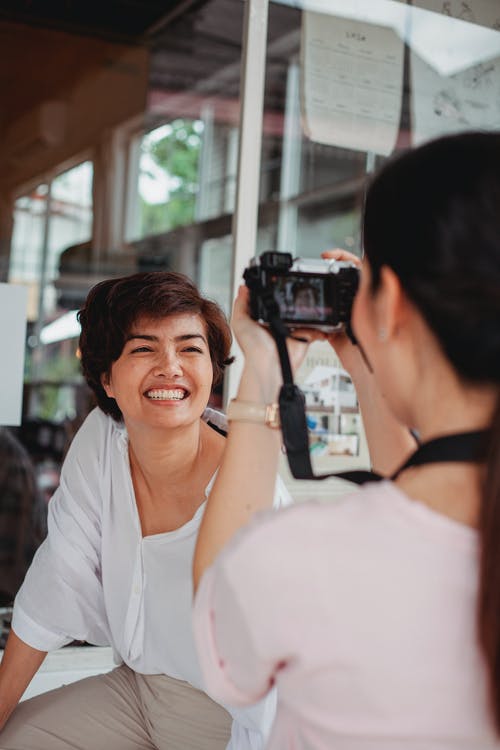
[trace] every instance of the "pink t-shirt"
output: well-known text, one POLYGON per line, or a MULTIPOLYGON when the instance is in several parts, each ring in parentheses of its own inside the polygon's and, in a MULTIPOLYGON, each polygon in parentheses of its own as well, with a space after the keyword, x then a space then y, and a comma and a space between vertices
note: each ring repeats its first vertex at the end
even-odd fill
POLYGON ((211 694, 230 704, 242 705, 259 700, 274 683, 278 688, 278 709, 268 747, 277 750, 385 750, 399 748, 426 750, 500 748, 487 707, 486 673, 477 643, 476 612, 478 573, 478 533, 411 500, 390 482, 369 485, 332 503, 308 502, 279 512, 265 513, 238 534, 203 577, 194 605, 195 637, 203 674, 211 694))

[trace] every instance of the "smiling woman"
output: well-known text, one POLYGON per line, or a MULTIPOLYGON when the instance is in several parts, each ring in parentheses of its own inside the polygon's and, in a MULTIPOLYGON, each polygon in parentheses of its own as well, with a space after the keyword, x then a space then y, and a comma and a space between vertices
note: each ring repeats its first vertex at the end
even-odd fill
MULTIPOLYGON (((61 485, 50 502, 49 535, 39 552, 16 599, 11 634, 0 670, 0 728, 48 651, 76 639, 111 646, 124 663, 110 674, 90 678, 20 704, 0 733, 0 746, 9 748, 104 747, 114 750, 129 748, 182 748, 186 750, 258 750, 263 746, 274 712, 275 697, 272 693, 257 705, 242 710, 217 704, 205 692, 191 633, 191 574, 193 551, 206 502, 225 448, 225 416, 206 407, 213 387, 220 382, 230 360, 231 333, 223 313, 216 304, 203 298, 189 279, 177 273, 157 272, 104 281, 92 289, 79 316, 82 328, 80 343, 83 372, 99 403, 76 435, 62 470, 61 485)), ((288 495, 279 481, 276 487, 276 505, 288 503, 288 495)))
POLYGON ((196 314, 182 313, 158 320, 141 318, 130 333, 119 358, 112 364, 109 372, 102 375, 101 380, 106 395, 116 401, 126 421, 129 432, 133 425, 154 423, 185 426, 189 420, 196 423, 207 404, 211 392, 213 380, 213 368, 206 336, 206 323, 196 314))
POLYGON ((178 331, 175 335, 184 336, 193 332, 204 345, 212 364, 214 387, 221 382, 225 366, 230 363, 229 354, 231 343, 231 334, 223 312, 215 303, 202 297, 193 283, 185 276, 171 271, 139 274, 115 280, 107 280, 95 286, 90 292, 85 307, 79 312, 79 319, 82 326, 80 345, 84 375, 95 394, 99 405, 104 412, 119 420, 123 415, 115 397, 107 395, 104 385, 105 377, 110 375, 112 364, 125 357, 126 353, 146 343, 152 348, 159 343, 154 341, 162 319, 187 316, 195 328, 178 331), (152 332, 143 327, 155 324, 158 329, 152 332))

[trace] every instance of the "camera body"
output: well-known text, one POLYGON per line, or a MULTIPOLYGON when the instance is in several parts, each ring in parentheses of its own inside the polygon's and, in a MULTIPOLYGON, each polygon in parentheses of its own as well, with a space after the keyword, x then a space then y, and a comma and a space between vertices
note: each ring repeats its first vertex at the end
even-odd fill
POLYGON ((281 320, 291 328, 308 327, 327 332, 333 332, 346 326, 350 321, 352 305, 359 284, 359 270, 353 263, 344 261, 315 259, 293 259, 292 254, 269 251, 253 259, 243 275, 246 284, 250 291, 250 313, 252 318, 264 324, 269 322, 267 308, 263 301, 263 296, 271 292, 278 307, 281 320))

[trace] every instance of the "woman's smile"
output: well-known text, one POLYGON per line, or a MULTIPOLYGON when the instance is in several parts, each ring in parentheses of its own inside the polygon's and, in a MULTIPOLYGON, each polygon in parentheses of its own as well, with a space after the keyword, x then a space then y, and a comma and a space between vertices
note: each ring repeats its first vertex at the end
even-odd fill
POLYGON ((163 388, 161 389, 157 388, 146 391, 144 395, 151 400, 160 401, 179 401, 183 400, 189 396, 188 390, 181 388, 175 388, 169 389, 163 388))
POLYGON ((119 358, 113 363, 109 375, 103 379, 103 385, 108 396, 115 399, 123 415, 125 423, 152 426, 178 427, 192 422, 201 417, 209 399, 213 380, 213 369, 204 320, 198 314, 178 314, 159 319, 140 318, 132 327, 119 358))

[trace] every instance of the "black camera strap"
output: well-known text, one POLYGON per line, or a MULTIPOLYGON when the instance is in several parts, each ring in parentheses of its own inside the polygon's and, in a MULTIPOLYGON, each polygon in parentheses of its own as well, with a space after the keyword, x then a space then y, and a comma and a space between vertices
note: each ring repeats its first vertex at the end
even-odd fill
POLYGON ((332 476, 359 484, 363 484, 370 481, 379 481, 387 479, 394 480, 407 468, 431 463, 454 462, 480 462, 485 460, 487 456, 490 431, 486 430, 480 430, 441 436, 424 443, 389 477, 385 477, 374 472, 362 470, 342 472, 324 476, 332 476))
POLYGON ((356 470, 318 475, 314 474, 310 458, 305 399, 304 394, 294 382, 286 342, 291 333, 280 317, 279 308, 271 290, 262 290, 261 298, 266 306, 270 330, 276 343, 283 377, 283 383, 279 395, 280 418, 283 440, 291 473, 295 479, 323 480, 330 477, 334 477, 362 485, 367 482, 394 479, 404 470, 410 467, 439 462, 479 462, 485 460, 487 454, 489 431, 486 430, 447 435, 433 439, 421 445, 399 469, 390 477, 385 477, 374 472, 363 470, 356 470))

